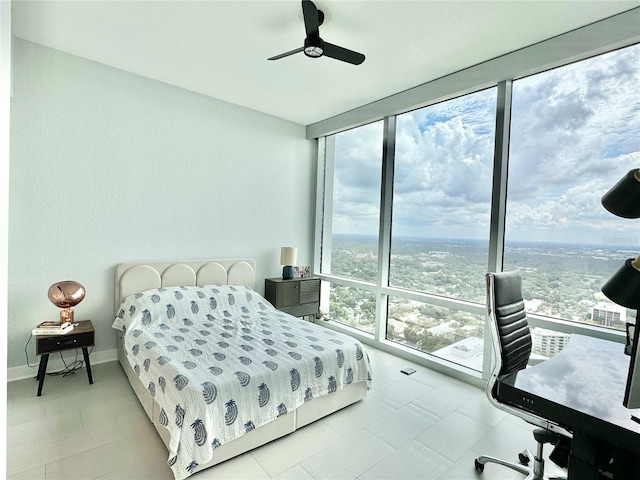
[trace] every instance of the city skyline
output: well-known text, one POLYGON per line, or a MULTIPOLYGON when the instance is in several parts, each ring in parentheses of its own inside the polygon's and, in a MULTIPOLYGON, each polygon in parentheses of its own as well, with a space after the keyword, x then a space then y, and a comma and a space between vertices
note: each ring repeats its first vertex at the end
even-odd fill
MULTIPOLYGON (((580 241, 564 242, 551 239, 535 240, 531 239, 515 240, 509 240, 505 242, 505 248, 509 248, 517 245, 540 246, 560 246, 567 247, 574 246, 591 248, 600 247, 607 247, 613 249, 625 250, 627 253, 634 252, 640 248, 635 242, 627 243, 624 241, 631 237, 617 237, 611 236, 601 243, 594 243, 591 241, 580 241)), ((472 242, 478 245, 488 245, 488 240, 482 239, 459 237, 435 237, 415 235, 397 235, 393 239, 407 241, 413 240, 420 241, 449 242, 472 242)), ((357 237, 366 238, 377 245, 378 234, 356 233, 334 233, 334 237, 357 237)))

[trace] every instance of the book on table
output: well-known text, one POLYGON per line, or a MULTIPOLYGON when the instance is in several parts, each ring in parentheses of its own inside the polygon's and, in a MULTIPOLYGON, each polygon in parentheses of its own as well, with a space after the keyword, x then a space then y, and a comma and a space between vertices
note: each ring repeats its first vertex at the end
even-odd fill
POLYGON ((63 335, 73 330, 75 324, 68 322, 62 324, 55 322, 46 321, 41 323, 37 327, 32 330, 32 335, 50 335, 48 336, 57 335, 63 335))

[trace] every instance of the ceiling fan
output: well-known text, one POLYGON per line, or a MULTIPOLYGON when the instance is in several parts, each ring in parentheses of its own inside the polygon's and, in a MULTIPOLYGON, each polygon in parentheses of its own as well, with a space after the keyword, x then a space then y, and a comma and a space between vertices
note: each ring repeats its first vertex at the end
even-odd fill
POLYGON ((303 47, 298 48, 269 58, 268 60, 277 60, 303 51, 305 55, 312 58, 317 58, 325 56, 356 65, 363 63, 365 59, 365 55, 324 41, 319 37, 319 26, 323 24, 324 18, 324 13, 317 9, 316 5, 310 0, 302 0, 302 9, 306 32, 306 36, 303 47))

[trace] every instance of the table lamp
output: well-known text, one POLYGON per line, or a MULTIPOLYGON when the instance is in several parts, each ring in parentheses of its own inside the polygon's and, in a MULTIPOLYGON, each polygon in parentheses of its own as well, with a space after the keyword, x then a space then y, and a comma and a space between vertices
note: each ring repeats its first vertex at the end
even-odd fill
POLYGON ((281 247, 281 255, 280 264, 283 265, 282 278, 286 280, 294 278, 293 266, 297 263, 297 247, 281 247))
POLYGON ((85 290, 83 286, 77 282, 73 281, 61 281, 50 286, 48 292, 48 298, 53 304, 62 309, 60 312, 60 323, 61 325, 67 322, 73 323, 73 316, 74 318, 72 307, 80 303, 85 298, 85 290))
MULTIPOLYGON (((635 259, 631 258, 626 260, 602 286, 602 291, 610 300, 624 307, 636 310, 636 317, 635 326, 627 322, 627 345, 624 352, 631 355, 629 371, 623 405, 628 408, 640 408, 640 353, 639 349, 640 331, 640 255, 635 259)), ((606 193, 601 200, 604 207, 613 214, 623 218, 640 218, 640 169, 633 169, 606 193)))

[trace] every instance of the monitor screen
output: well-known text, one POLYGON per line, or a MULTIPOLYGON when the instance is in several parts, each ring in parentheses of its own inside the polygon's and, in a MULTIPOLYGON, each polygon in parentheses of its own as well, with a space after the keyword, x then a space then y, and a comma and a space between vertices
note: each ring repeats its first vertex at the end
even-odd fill
MULTIPOLYGON (((631 409, 636 408, 640 408, 640 350, 639 345, 640 329, 633 325, 627 325, 628 342, 630 342, 631 352, 631 356, 623 404, 626 407, 631 409)), ((640 309, 636 317, 636 326, 640 316, 640 309)))

